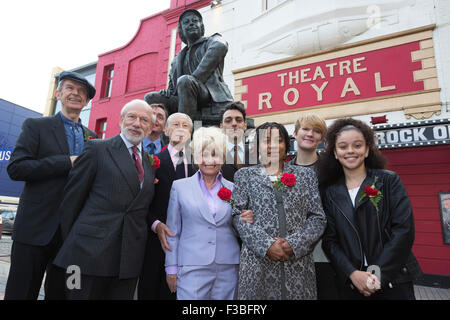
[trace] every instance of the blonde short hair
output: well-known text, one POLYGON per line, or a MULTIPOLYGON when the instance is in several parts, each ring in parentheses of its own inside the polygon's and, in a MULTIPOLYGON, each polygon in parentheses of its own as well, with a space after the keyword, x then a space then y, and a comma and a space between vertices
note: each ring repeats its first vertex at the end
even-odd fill
POLYGON ((216 127, 202 127, 195 130, 193 135, 193 139, 190 144, 190 147, 194 156, 194 161, 199 158, 206 149, 213 149, 216 155, 220 155, 225 162, 227 147, 227 137, 222 130, 216 127))
POLYGON ((319 116, 312 114, 307 114, 309 115, 300 116, 297 120, 295 124, 295 128, 294 132, 297 133, 300 128, 304 126, 309 126, 315 129, 319 130, 323 137, 326 135, 327 130, 327 126, 325 120, 319 116))

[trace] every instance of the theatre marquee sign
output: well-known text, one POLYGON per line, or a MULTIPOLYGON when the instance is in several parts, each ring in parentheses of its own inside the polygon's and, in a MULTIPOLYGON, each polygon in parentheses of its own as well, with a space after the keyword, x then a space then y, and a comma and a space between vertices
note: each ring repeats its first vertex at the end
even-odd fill
POLYGON ((378 139, 378 147, 381 149, 391 148, 410 147, 426 146, 444 144, 450 144, 450 121, 447 119, 443 119, 439 120, 422 121, 410 123, 401 123, 393 125, 379 125, 373 126, 378 139))
MULTIPOLYGON (((434 57, 431 27, 367 41, 315 54, 282 60, 267 64, 234 71, 235 79, 235 99, 245 102, 247 115, 254 118, 277 115, 313 109, 327 119, 380 112, 404 110, 406 115, 433 109, 440 110, 440 101, 434 57), (391 98, 403 98, 394 102, 391 98)), ((293 122, 286 115, 281 122, 293 122)))
POLYGON ((419 49, 419 42, 414 42, 406 44, 345 57, 297 67, 285 69, 244 79, 243 84, 248 86, 248 92, 242 97, 247 99, 247 111, 248 115, 270 113, 276 107, 278 111, 315 106, 321 104, 329 104, 401 93, 424 90, 423 82, 414 82, 413 71, 421 69, 421 63, 411 61, 411 52, 419 49))

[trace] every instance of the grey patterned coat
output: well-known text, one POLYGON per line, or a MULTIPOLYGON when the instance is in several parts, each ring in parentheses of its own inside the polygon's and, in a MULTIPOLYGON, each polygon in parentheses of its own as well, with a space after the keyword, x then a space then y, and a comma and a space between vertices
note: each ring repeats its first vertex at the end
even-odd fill
POLYGON ((233 222, 243 242, 242 246, 240 262, 238 296, 240 300, 253 299, 282 299, 282 289, 286 294, 286 299, 292 300, 317 299, 314 263, 311 252, 321 236, 326 226, 326 220, 319 194, 316 175, 313 170, 289 164, 285 164, 283 172, 291 172, 296 176, 297 182, 293 187, 285 187, 282 193, 286 220, 287 239, 295 254, 286 262, 276 262, 269 259, 265 254, 274 241, 274 237, 280 237, 279 228, 278 213, 274 189, 262 165, 258 165, 240 169, 235 175, 233 222), (254 225, 243 222, 238 216, 242 209, 251 209, 254 213, 254 225))

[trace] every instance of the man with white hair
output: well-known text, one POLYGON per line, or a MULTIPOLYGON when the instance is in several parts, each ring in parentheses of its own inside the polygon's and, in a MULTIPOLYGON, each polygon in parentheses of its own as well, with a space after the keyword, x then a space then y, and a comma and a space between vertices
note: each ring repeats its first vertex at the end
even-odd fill
POLYGON ((64 242, 55 259, 54 264, 67 270, 67 299, 132 299, 142 266, 147 236, 147 226, 146 219, 150 203, 153 199, 155 172, 152 166, 155 159, 143 151, 142 142, 152 128, 153 114, 151 107, 144 100, 133 100, 122 108, 120 120, 121 133, 107 140, 92 140, 87 143, 83 151, 76 161, 64 191, 65 195, 59 210, 61 217, 61 229, 64 242), (71 272, 81 274, 81 282, 71 278, 71 272))
POLYGON ((185 144, 190 141, 193 128, 193 124, 191 119, 187 114, 181 113, 174 113, 168 117, 166 123, 165 134, 170 138, 169 146, 158 154, 161 164, 156 174, 158 181, 155 187, 155 198, 151 205, 148 220, 148 224, 150 228, 145 256, 144 265, 139 281, 138 290, 138 300, 176 300, 176 294, 170 292, 166 282, 166 278, 164 266, 165 256, 164 251, 161 249, 160 242, 156 233, 157 229, 163 228, 167 228, 165 224, 167 215, 167 211, 171 187, 174 181, 183 178, 192 176, 196 171, 189 156, 191 152, 186 152, 185 144))

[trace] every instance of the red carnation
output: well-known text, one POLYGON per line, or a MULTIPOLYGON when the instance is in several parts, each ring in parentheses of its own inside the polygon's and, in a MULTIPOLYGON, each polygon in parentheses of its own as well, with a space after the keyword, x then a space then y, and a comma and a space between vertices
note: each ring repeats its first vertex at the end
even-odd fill
POLYGON ((369 186, 367 186, 364 188, 365 194, 369 197, 373 197, 377 196, 379 191, 376 189, 369 186))
POLYGON ((290 187, 294 186, 294 185, 296 182, 296 178, 294 174, 290 173, 284 173, 281 178, 281 182, 287 186, 290 187))
POLYGON ((152 166, 154 170, 157 170, 160 166, 160 160, 157 156, 153 156, 154 160, 154 162, 152 166))
POLYGON ((379 208, 378 209, 378 204, 381 200, 383 196, 381 191, 379 191, 376 187, 376 183, 378 178, 379 177, 375 176, 374 183, 370 186, 366 186, 364 189, 364 193, 362 193, 358 201, 360 202, 365 198, 363 197, 368 197, 370 201, 374 206, 377 212, 378 212, 379 208))
POLYGON ((226 201, 230 201, 232 193, 232 191, 225 187, 222 187, 219 191, 217 195, 218 195, 220 199, 226 201))

